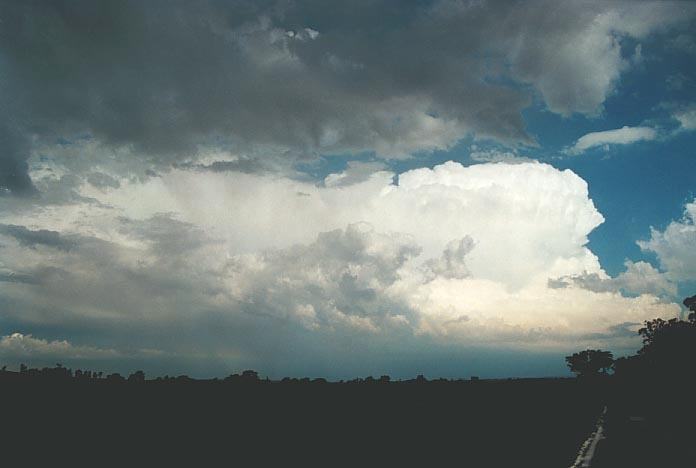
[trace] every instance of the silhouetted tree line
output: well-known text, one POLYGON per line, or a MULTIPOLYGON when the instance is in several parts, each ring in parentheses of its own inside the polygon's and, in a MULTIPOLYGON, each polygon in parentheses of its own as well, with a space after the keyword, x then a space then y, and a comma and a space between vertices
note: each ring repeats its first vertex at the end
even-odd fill
POLYGON ((70 381, 79 382, 122 382, 139 383, 145 381, 145 375, 143 371, 135 371, 126 378, 122 376, 118 373, 114 373, 106 375, 102 372, 78 369, 74 370, 64 367, 62 363, 57 363, 54 367, 30 368, 24 364, 20 364, 19 370, 15 372, 7 369, 7 365, 0 368, 0 377, 5 379, 28 380, 35 380, 55 382, 66 382, 70 381))
POLYGON ((125 377, 118 373, 105 374, 100 372, 79 369, 73 370, 58 362, 54 367, 30 368, 22 363, 18 371, 9 370, 4 365, 0 370, 0 380, 37 381, 49 383, 68 382, 78 382, 124 384, 179 384, 210 383, 240 385, 284 384, 289 385, 323 385, 327 384, 362 385, 413 384, 460 382, 479 382, 479 377, 471 377, 471 380, 457 379, 452 380, 441 378, 429 380, 422 375, 406 380, 394 380, 388 375, 383 375, 377 378, 372 376, 331 382, 324 378, 300 378, 286 377, 279 380, 272 380, 267 377, 262 379, 256 370, 246 370, 239 374, 235 373, 224 378, 196 379, 186 375, 174 376, 166 375, 147 380, 145 374, 142 370, 138 370, 125 377))
POLYGON ((614 359, 612 352, 599 350, 584 350, 565 357, 567 364, 571 371, 581 378, 595 378, 608 375, 612 369, 618 378, 693 378, 696 367, 696 295, 684 299, 683 303, 690 311, 687 320, 674 319, 666 320, 658 318, 644 322, 644 326, 637 331, 642 338, 643 345, 636 355, 614 359))

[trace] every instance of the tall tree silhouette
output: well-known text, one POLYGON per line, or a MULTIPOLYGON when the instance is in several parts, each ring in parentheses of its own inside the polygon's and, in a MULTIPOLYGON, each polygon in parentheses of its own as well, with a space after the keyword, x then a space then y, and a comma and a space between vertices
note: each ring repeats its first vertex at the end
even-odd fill
MULTIPOLYGON (((662 374, 667 373, 677 373, 685 371, 691 368, 696 357, 696 316, 693 312, 689 317, 689 321, 674 319, 667 320, 657 319, 645 322, 645 326, 638 331, 643 338, 643 347, 637 352, 647 367, 653 371, 658 371, 662 374)), ((683 302, 687 303, 688 299, 683 302)))
POLYGON ((683 303, 691 311, 687 321, 675 318, 668 320, 658 318, 644 322, 644 326, 637 331, 642 338, 643 345, 636 355, 616 360, 615 367, 616 374, 620 376, 672 378, 693 378, 693 369, 696 358, 696 295, 684 299, 683 303))

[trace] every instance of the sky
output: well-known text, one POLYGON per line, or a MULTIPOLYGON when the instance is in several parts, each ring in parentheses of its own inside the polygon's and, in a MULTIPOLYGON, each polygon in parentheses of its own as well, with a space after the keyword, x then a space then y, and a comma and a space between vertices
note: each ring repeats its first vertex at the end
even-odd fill
POLYGON ((562 356, 588 347, 610 350, 618 356, 634 353, 641 345, 636 332, 645 319, 683 317, 682 299, 696 293, 696 2, 432 1, 32 1, 3 0, 0 9, 0 362, 9 366, 55 364, 125 373, 140 368, 150 375, 224 376, 250 367, 269 377, 304 376, 338 379, 387 374, 393 377, 511 377, 568 375, 562 356))

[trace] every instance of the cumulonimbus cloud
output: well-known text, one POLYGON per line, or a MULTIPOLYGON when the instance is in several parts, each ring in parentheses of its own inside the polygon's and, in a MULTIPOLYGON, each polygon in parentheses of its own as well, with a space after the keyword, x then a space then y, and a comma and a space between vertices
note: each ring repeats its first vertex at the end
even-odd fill
MULTIPOLYGON (((588 195, 587 184, 576 174, 539 163, 481 164, 467 167, 451 162, 434 167, 412 170, 397 175, 379 170, 350 184, 315 184, 262 173, 173 171, 144 183, 132 182, 106 192, 87 183, 80 188, 80 196, 95 197, 99 202, 76 211, 64 206, 16 215, 6 222, 57 233, 54 244, 31 248, 11 233, 0 233, 7 248, 0 251, 7 278, 23 278, 27 281, 6 281, 1 298, 8 305, 8 318, 21 325, 40 320, 59 328, 89 326, 100 337, 130 348, 157 347, 181 356, 202 352, 246 357, 282 343, 300 353, 306 340, 321 339, 334 359, 349 359, 332 342, 363 336, 375 343, 428 340, 453 346, 503 346, 532 350, 573 346, 619 345, 627 348, 634 342, 611 331, 627 323, 637 324, 649 318, 677 316, 680 308, 645 288, 633 296, 623 296, 619 288, 591 288, 574 283, 562 288, 549 287, 549 280, 586 274, 606 277, 596 256, 587 248, 587 235, 604 220, 588 195), (76 242, 69 250, 57 248, 64 236, 76 242)), ((631 269, 631 287, 639 287, 635 276, 655 271, 641 267, 631 269)), ((265 366, 279 358, 269 355, 265 366)))

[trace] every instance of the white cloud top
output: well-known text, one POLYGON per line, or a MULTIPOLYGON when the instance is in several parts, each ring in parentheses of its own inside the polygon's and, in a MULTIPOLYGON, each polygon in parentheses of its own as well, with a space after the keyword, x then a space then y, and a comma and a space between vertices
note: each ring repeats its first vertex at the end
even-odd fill
POLYGON ((102 349, 89 346, 77 346, 72 344, 66 340, 56 340, 50 341, 15 332, 9 335, 0 337, 0 356, 5 358, 10 357, 56 359, 93 359, 114 358, 119 357, 119 353, 112 349, 102 349))
POLYGON ((657 256, 661 266, 673 281, 696 281, 696 201, 686 205, 683 218, 677 221, 673 221, 662 231, 652 228, 650 239, 637 242, 643 250, 654 252, 657 256))

